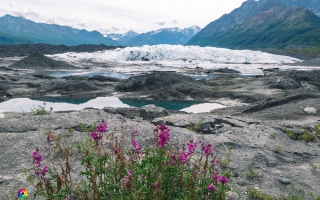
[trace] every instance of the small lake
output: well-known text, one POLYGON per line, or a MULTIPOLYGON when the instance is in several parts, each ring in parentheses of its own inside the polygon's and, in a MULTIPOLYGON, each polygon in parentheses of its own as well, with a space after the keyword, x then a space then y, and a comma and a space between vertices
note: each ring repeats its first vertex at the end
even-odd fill
MULTIPOLYGON (((122 79, 127 79, 133 76, 137 76, 141 74, 141 72, 133 72, 129 73, 119 72, 103 72, 85 71, 62 71, 58 72, 54 72, 48 75, 55 78, 61 78, 74 75, 80 76, 84 76, 91 77, 95 75, 98 75, 110 77, 122 79)), ((208 79, 212 79, 217 78, 220 76, 217 74, 210 74, 206 75, 206 74, 201 75, 193 74, 184 74, 192 77, 196 79, 197 80, 208 79)), ((241 74, 237 74, 236 77, 246 78, 247 77, 251 76, 253 75, 241 74)), ((259 74, 253 74, 256 75, 261 75, 259 74)))
POLYGON ((115 72, 104 72, 86 71, 58 71, 60 72, 55 72, 49 75, 49 76, 57 78, 62 78, 68 76, 75 75, 80 76, 84 76, 93 77, 94 75, 98 75, 110 77, 122 79, 127 79, 130 77, 140 75, 140 73, 133 73, 115 72))
POLYGON ((196 101, 179 101, 171 100, 173 101, 157 100, 142 100, 122 99, 111 97, 84 98, 79 98, 75 99, 73 98, 57 97, 43 97, 39 98, 19 98, 11 99, 7 101, 0 103, 0 111, 30 112, 32 108, 37 108, 39 105, 43 107, 43 102, 46 102, 46 107, 48 111, 52 106, 54 111, 58 111, 79 110, 83 109, 87 107, 91 107, 101 109, 106 106, 113 107, 139 107, 150 104, 154 104, 157 106, 162 107, 168 110, 178 110, 195 113, 208 112, 211 110, 226 107, 224 105, 216 103, 208 103, 196 101))

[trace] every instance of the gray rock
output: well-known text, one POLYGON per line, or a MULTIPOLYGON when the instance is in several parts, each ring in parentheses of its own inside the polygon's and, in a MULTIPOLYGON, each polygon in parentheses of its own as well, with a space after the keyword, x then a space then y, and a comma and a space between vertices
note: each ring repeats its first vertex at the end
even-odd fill
POLYGON ((115 112, 116 114, 120 114, 126 117, 131 118, 139 117, 140 116, 140 112, 139 108, 129 107, 118 107, 120 108, 115 108, 115 112))
POLYGON ((147 105, 140 108, 140 117, 144 118, 142 119, 147 119, 152 120, 159 117, 163 117, 168 115, 168 111, 166 109, 159 107, 158 107, 153 104, 149 104, 151 105, 147 105))
POLYGON ((107 106, 103 108, 104 111, 108 113, 113 113, 114 115, 115 111, 115 109, 116 108, 107 106))
POLYGON ((295 80, 295 79, 287 77, 283 78, 280 79, 276 78, 271 79, 269 83, 268 84, 270 88, 281 89, 295 89, 301 87, 300 83, 295 80))
POLYGON ((304 107, 304 112, 308 113, 309 114, 313 115, 317 114, 317 109, 313 107, 306 107, 305 109, 304 107))
POLYGON ((291 181, 289 179, 285 178, 279 178, 278 181, 283 184, 287 185, 291 184, 291 181))

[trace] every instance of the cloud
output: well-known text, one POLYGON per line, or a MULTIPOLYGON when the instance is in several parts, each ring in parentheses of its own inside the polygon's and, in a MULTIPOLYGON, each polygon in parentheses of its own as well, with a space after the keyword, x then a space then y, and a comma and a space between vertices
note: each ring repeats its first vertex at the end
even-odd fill
POLYGON ((83 22, 78 22, 77 21, 76 26, 83 27, 89 27, 89 24, 85 21, 81 21, 83 22))
POLYGON ((172 24, 179 24, 179 21, 175 19, 174 19, 169 22, 172 24))
POLYGON ((51 17, 45 21, 48 23, 51 24, 60 24, 61 22, 56 18, 58 17, 51 17))
POLYGON ((39 16, 39 12, 36 10, 32 8, 29 8, 27 9, 13 10, 12 13, 18 16, 26 17, 27 16, 34 16, 38 17, 39 16))
POLYGON ((176 25, 180 23, 179 20, 175 19, 160 19, 156 21, 153 22, 156 24, 161 25, 159 26, 164 26, 169 24, 176 25))
POLYGON ((110 25, 112 26, 105 26, 98 28, 98 31, 104 34, 111 33, 122 33, 127 31, 130 29, 127 27, 116 26, 110 25))
POLYGON ((9 2, 8 4, 11 8, 12 7, 15 5, 13 2, 9 2))
POLYGON ((166 20, 158 20, 153 23, 160 25, 161 26, 163 26, 167 23, 166 20))

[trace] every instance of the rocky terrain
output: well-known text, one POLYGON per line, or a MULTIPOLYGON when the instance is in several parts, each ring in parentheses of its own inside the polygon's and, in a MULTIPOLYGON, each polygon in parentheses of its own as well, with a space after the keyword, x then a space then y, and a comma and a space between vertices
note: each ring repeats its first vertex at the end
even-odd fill
MULTIPOLYGON (((295 188, 320 194, 320 190, 317 184, 320 180, 319 171, 312 169, 308 163, 320 164, 319 139, 308 143, 298 139, 290 139, 285 132, 284 123, 298 135, 303 133, 301 127, 305 125, 308 129, 312 129, 314 125, 320 121, 320 115, 308 115, 300 108, 311 104, 319 109, 320 105, 318 100, 304 99, 285 106, 276 106, 268 109, 268 113, 261 111, 250 113, 242 112, 231 114, 222 110, 217 110, 210 113, 194 114, 189 114, 181 112, 171 112, 151 105, 140 108, 115 108, 106 107, 102 110, 90 109, 67 112, 55 112, 50 115, 39 116, 28 113, 16 113, 8 112, 4 114, 0 120, 0 136, 1 144, 0 153, 1 157, 0 178, 0 191, 9 191, 13 189, 14 185, 26 187, 31 195, 34 190, 30 184, 26 183, 24 175, 21 170, 22 167, 26 168, 30 167, 31 161, 30 155, 36 147, 43 149, 45 137, 43 133, 48 130, 53 130, 54 133, 65 132, 68 127, 72 127, 74 131, 72 136, 68 139, 70 143, 74 144, 86 136, 79 126, 79 122, 88 125, 98 121, 103 118, 107 120, 109 130, 113 130, 119 123, 119 119, 126 117, 127 129, 129 133, 132 127, 136 127, 139 133, 138 140, 145 144, 146 140, 153 136, 152 131, 155 125, 166 122, 171 131, 171 140, 175 141, 177 139, 182 142, 186 142, 191 139, 201 139, 212 144, 220 151, 220 155, 225 156, 227 152, 227 145, 233 148, 230 165, 226 168, 233 171, 232 186, 240 191, 242 197, 238 197, 234 194, 235 199, 247 199, 245 190, 249 187, 254 187, 266 193, 274 195, 288 194, 292 188, 290 184, 294 184, 295 188), (260 172, 256 178, 248 178, 246 174, 249 167, 260 172), (197 123, 203 119, 198 131, 191 131, 186 129, 188 125, 197 123), (272 114, 272 109, 280 115, 274 115, 272 120, 267 118, 272 114), (281 112, 285 113, 288 118, 286 122, 282 120, 281 112), (295 118, 290 118, 290 112, 295 112, 295 118), (281 149, 278 153, 274 150, 278 145, 281 149), (296 111, 289 109, 297 105, 296 111)), ((72 171, 75 175, 81 168, 78 157, 74 156, 72 160, 72 171)))
MULTIPOLYGON (((83 76, 69 76, 59 79, 48 76, 52 66, 47 65, 39 70, 31 69, 20 71, 24 68, 13 68, 9 62, 2 60, 0 80, 0 102, 12 98, 53 96, 81 97, 98 96, 113 96, 136 99, 200 100, 210 102, 224 102, 231 99, 241 102, 242 106, 231 106, 198 114, 190 114, 179 111, 169 111, 153 106, 147 106, 139 108, 116 108, 106 107, 101 110, 89 108, 78 111, 66 111, 54 112, 50 115, 38 116, 31 113, 18 113, 10 112, 0 113, 0 191, 9 191, 15 186, 25 187, 32 192, 32 186, 26 182, 21 167, 30 167, 30 156, 36 147, 43 148, 44 132, 52 129, 55 133, 64 132, 69 126, 75 130, 69 141, 73 144, 87 135, 79 128, 79 122, 88 125, 103 118, 107 120, 110 131, 119 125, 119 119, 126 117, 128 132, 133 127, 137 128, 139 135, 138 140, 143 143, 151 136, 154 126, 161 123, 166 123, 171 129, 172 139, 186 142, 191 139, 203 138, 206 142, 212 143, 220 152, 223 157, 227 154, 227 146, 232 146, 233 150, 230 164, 227 169, 233 170, 234 175, 232 186, 240 191, 241 196, 234 199, 247 199, 246 194, 247 187, 255 187, 266 193, 274 195, 288 194, 292 189, 292 183, 296 189, 303 189, 306 193, 310 191, 320 195, 318 184, 320 180, 320 172, 311 168, 310 163, 320 165, 320 141, 318 136, 314 141, 304 142, 299 137, 304 133, 304 129, 312 131, 314 126, 320 122, 319 112, 320 108, 320 70, 306 71, 282 71, 278 69, 264 69, 264 76, 246 77, 239 78, 237 71, 225 69, 213 70, 204 69, 200 67, 193 69, 186 69, 180 73, 172 72, 159 72, 147 73, 124 80, 100 76, 87 77, 83 76), (189 76, 181 74, 187 72, 191 74, 206 74, 215 75, 216 79, 202 80, 197 81, 189 76), (249 166, 260 173, 258 177, 250 179, 246 174, 249 166), (195 131, 187 130, 187 126, 196 124, 201 121, 199 128, 195 131), (288 129, 294 133, 292 139, 287 136, 288 129), (274 151, 276 147, 280 147, 280 151, 274 151)), ((79 160, 75 156, 71 166, 75 174, 81 169, 79 160)), ((305 199, 310 199, 308 193, 305 199)))

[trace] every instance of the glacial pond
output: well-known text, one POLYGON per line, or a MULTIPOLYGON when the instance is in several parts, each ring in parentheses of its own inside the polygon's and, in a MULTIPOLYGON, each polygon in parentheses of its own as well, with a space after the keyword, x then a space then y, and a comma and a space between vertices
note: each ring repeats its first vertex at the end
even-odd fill
POLYGON ((139 107, 150 104, 154 104, 157 106, 162 107, 168 110, 177 110, 194 113, 209 112, 210 110, 227 107, 223 105, 218 103, 210 103, 195 101, 181 101, 153 100, 140 100, 124 99, 112 97, 103 97, 76 99, 72 98, 58 97, 42 97, 40 98, 19 98, 11 99, 7 101, 0 103, 0 112, 6 111, 25 112, 30 112, 32 108, 37 108, 39 105, 43 107, 43 102, 46 102, 46 107, 48 111, 52 106, 53 111, 57 111, 80 110, 89 107, 100 109, 106 106, 113 107, 139 107))

